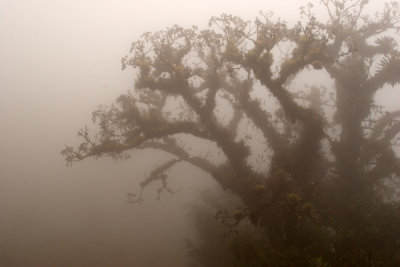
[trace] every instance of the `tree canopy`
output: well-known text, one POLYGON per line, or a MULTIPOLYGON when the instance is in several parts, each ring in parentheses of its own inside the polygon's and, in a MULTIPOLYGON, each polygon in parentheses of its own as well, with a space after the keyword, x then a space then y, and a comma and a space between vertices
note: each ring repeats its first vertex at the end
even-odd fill
POLYGON ((183 161, 207 172, 224 188, 240 198, 244 206, 232 213, 222 212, 215 215, 231 228, 246 219, 261 229, 265 237, 262 260, 242 257, 243 266, 400 266, 400 216, 399 193, 400 163, 399 157, 400 133, 400 110, 389 111, 375 103, 375 94, 386 86, 397 86, 400 82, 400 53, 398 41, 400 26, 400 7, 397 1, 385 4, 374 16, 365 14, 366 0, 320 0, 327 13, 327 19, 322 21, 316 17, 311 4, 301 8, 301 20, 292 26, 268 13, 262 13, 253 21, 246 21, 238 17, 224 14, 210 19, 208 29, 184 28, 176 25, 163 31, 143 34, 141 38, 132 44, 130 54, 122 59, 123 68, 136 68, 134 89, 120 96, 113 105, 93 111, 93 120, 100 127, 94 138, 86 127, 78 132, 83 141, 77 148, 67 146, 62 152, 68 163, 91 157, 109 156, 115 158, 125 158, 127 151, 150 148, 169 153, 170 159, 152 171, 140 184, 141 190, 137 195, 130 194, 130 202, 142 202, 143 190, 151 183, 161 182, 159 192, 172 190, 168 187, 168 170, 183 161), (207 142, 211 151, 221 152, 223 160, 215 160, 209 155, 197 155, 187 149, 187 138, 207 142), (327 72, 333 85, 303 85, 295 82, 298 78, 309 74, 317 76, 327 72))

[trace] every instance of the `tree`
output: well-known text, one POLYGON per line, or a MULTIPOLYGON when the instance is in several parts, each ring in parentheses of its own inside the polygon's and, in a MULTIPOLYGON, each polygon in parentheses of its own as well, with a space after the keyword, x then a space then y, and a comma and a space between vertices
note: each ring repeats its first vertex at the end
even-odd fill
POLYGON ((219 218, 233 227, 246 218, 265 232, 265 262, 252 262, 249 266, 400 266, 400 208, 398 195, 400 170, 399 153, 400 111, 388 111, 374 103, 374 95, 385 86, 396 86, 400 81, 400 53, 397 39, 400 28, 400 11, 398 2, 387 3, 374 17, 365 14, 366 0, 322 0, 321 4, 328 13, 327 22, 316 19, 311 3, 301 9, 302 19, 293 27, 265 12, 253 21, 246 21, 238 17, 226 15, 211 18, 207 29, 174 27, 154 33, 146 33, 131 46, 131 54, 122 59, 123 68, 131 67, 137 70, 134 90, 119 97, 111 107, 98 109, 93 114, 93 119, 100 128, 94 140, 86 127, 78 133, 84 140, 77 148, 66 147, 62 152, 68 163, 94 157, 108 156, 118 158, 126 156, 126 151, 150 148, 169 153, 171 159, 164 163, 141 182, 141 191, 137 196, 131 195, 131 202, 141 202, 143 190, 150 184, 159 181, 163 185, 158 191, 169 190, 167 170, 183 161, 205 171, 223 187, 240 198, 244 207, 231 214, 218 214, 219 218), (188 136, 193 139, 206 141, 223 154, 226 160, 220 164, 206 156, 194 155, 184 147, 188 136), (301 88, 293 81, 307 73, 329 73, 334 86, 310 86, 301 88), (262 166, 261 170, 256 168, 254 155, 263 144, 266 152, 259 155, 258 162, 262 166))
POLYGON ((230 234, 228 229, 220 221, 216 220, 214 215, 218 212, 232 210, 239 206, 241 202, 232 195, 220 190, 215 190, 211 191, 207 190, 202 192, 200 199, 193 203, 189 214, 194 228, 197 234, 193 240, 188 239, 186 243, 187 254, 193 266, 222 267, 229 267, 234 266, 235 258, 230 248, 232 243, 236 239, 238 234, 241 236, 255 228, 248 224, 242 222, 235 230, 237 235, 230 234))

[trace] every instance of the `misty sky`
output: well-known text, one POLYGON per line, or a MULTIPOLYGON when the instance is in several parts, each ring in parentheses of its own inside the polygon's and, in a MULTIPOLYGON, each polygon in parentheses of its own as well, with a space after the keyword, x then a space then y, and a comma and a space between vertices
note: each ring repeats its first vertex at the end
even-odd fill
MULTIPOLYGON (((162 202, 154 201, 154 193, 149 191, 146 197, 148 201, 140 207, 124 204, 126 193, 135 190, 140 178, 157 163, 157 157, 143 161, 148 155, 137 155, 128 162, 116 163, 109 159, 89 160, 67 168, 60 152, 66 144, 77 144, 76 131, 83 126, 91 123, 91 112, 100 104, 109 104, 121 93, 132 88, 134 76, 130 70, 121 72, 121 58, 129 52, 130 44, 144 32, 158 30, 177 24, 184 26, 197 25, 205 28, 210 17, 224 12, 250 19, 255 17, 260 10, 272 10, 278 16, 292 23, 298 18, 299 5, 306 3, 300 0, 263 1, 259 0, 195 0, 142 0, 0 0, 0 230, 0 266, 56 266, 108 266, 112 262, 118 266, 134 262, 139 266, 167 266, 164 262, 182 263, 181 240, 190 234, 190 224, 185 214, 183 202, 202 188, 213 185, 208 176, 187 166, 182 166, 181 172, 176 171, 176 185, 184 190, 179 196, 166 196, 162 202), (147 259, 157 252, 160 257, 147 259)), ((379 95, 379 100, 391 109, 399 108, 400 90, 396 88, 379 95)), ((381 0, 374 0, 370 7, 371 11, 381 4, 381 0)))

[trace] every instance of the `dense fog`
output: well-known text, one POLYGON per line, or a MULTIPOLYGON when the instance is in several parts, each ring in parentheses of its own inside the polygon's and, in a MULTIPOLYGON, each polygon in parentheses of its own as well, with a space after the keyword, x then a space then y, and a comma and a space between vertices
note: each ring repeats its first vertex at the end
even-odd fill
MULTIPOLYGON (((188 216, 189 205, 196 202, 203 189, 220 187, 207 174, 187 164, 182 164, 172 170, 171 186, 180 191, 174 195, 163 194, 158 202, 156 198, 156 190, 148 189, 145 194, 145 200, 141 205, 126 204, 126 194, 137 190, 139 181, 162 161, 164 155, 146 151, 132 154, 132 158, 126 161, 118 162, 105 158, 97 160, 89 159, 67 168, 64 158, 59 154, 65 145, 77 144, 76 131, 86 125, 91 125, 91 113, 99 104, 111 104, 121 93, 133 88, 134 75, 132 70, 121 71, 121 58, 129 52, 130 44, 144 32, 159 30, 174 24, 185 26, 195 25, 205 28, 210 17, 225 12, 251 19, 257 16, 259 10, 272 10, 278 16, 292 23, 299 17, 298 8, 305 1, 249 1, 173 0, 169 1, 85 0, 35 0, 0 0, 0 216, 0 266, 185 266, 186 261, 184 245, 185 239, 194 237, 191 220, 188 216)), ((378 95, 378 102, 386 104, 389 110, 399 109, 400 90, 392 88, 378 95)), ((370 9, 380 5, 380 1, 372 1, 370 9)))

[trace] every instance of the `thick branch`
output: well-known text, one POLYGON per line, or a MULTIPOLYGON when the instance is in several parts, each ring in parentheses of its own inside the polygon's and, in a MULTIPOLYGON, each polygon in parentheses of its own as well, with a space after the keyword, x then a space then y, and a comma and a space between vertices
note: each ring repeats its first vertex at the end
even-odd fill
POLYGON ((277 131, 273 126, 271 122, 267 113, 261 109, 259 102, 250 99, 250 88, 246 88, 246 82, 244 82, 242 88, 240 88, 240 102, 243 109, 256 126, 262 131, 264 136, 275 153, 278 153, 287 149, 287 144, 285 144, 277 131))

